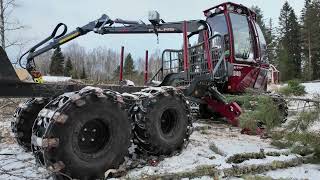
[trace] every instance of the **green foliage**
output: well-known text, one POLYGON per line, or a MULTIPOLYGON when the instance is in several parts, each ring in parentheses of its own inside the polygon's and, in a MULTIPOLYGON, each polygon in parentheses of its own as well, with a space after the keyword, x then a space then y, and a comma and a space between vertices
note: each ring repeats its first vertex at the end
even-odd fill
POLYGON ((257 99, 256 105, 253 110, 245 113, 240 118, 240 126, 244 128, 248 128, 252 130, 255 130, 258 122, 262 122, 266 127, 267 130, 270 130, 280 125, 281 123, 281 116, 277 106, 270 97, 264 96, 262 96, 257 99))
POLYGON ((57 47, 54 52, 51 58, 50 70, 50 74, 52 75, 61 76, 64 74, 64 57, 63 55, 60 47, 57 47))
POLYGON ((283 81, 290 80, 296 78, 301 78, 301 56, 302 50, 301 43, 301 39, 300 34, 301 36, 300 27, 297 17, 293 9, 286 0, 281 10, 279 20, 279 33, 278 42, 279 40, 278 49, 278 53, 279 69, 281 73, 281 80, 283 81))
POLYGON ((246 95, 231 96, 227 96, 227 101, 231 102, 232 101, 236 101, 241 107, 244 111, 240 117, 240 127, 243 128, 247 128, 254 132, 256 131, 258 123, 263 123, 268 131, 280 125, 282 120, 281 115, 278 109, 278 107, 274 102, 272 98, 268 96, 260 95, 244 94, 246 95))
POLYGON ((288 80, 288 85, 284 87, 280 88, 279 92, 284 95, 287 96, 295 95, 296 96, 301 96, 306 94, 305 90, 305 86, 301 85, 299 81, 297 80, 290 80, 289 82, 288 80))
POLYGON ((273 178, 265 176, 253 175, 255 176, 251 175, 247 176, 249 175, 241 177, 245 180, 275 180, 273 178))
POLYGON ((313 160, 320 161, 320 134, 309 130, 312 125, 317 121, 320 121, 320 110, 318 106, 315 106, 315 108, 308 111, 306 110, 302 112, 298 115, 296 119, 290 121, 285 128, 285 129, 280 132, 274 132, 272 136, 273 141, 272 144, 280 148, 290 148, 292 152, 304 156, 312 154, 313 156, 313 160))
POLYGON ((134 62, 132 57, 130 53, 129 53, 125 59, 124 68, 124 74, 129 76, 134 74, 135 72, 134 62))
POLYGON ((73 66, 70 58, 69 56, 65 65, 64 72, 64 76, 65 76, 69 77, 72 76, 73 68, 73 66))
POLYGON ((320 77, 320 70, 319 72, 320 64, 320 58, 319 54, 320 44, 319 38, 320 40, 320 30, 319 26, 320 22, 320 1, 316 0, 310 1, 312 0, 306 0, 305 5, 302 11, 301 19, 302 29, 302 41, 303 51, 304 69, 303 78, 306 80, 312 80, 319 79, 320 77))
POLYGON ((265 153, 262 151, 260 152, 245 153, 235 154, 233 155, 228 158, 226 162, 229 163, 234 163, 238 164, 243 162, 247 160, 254 159, 265 159, 266 157, 265 153))

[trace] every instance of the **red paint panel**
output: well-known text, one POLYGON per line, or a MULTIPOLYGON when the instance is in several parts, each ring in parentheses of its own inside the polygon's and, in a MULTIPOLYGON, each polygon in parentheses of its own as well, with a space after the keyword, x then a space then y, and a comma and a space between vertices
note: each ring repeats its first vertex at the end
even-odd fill
POLYGON ((146 51, 145 60, 145 70, 144 79, 144 83, 147 84, 148 80, 148 50, 146 51))
POLYGON ((205 52, 207 57, 208 69, 211 72, 213 68, 212 65, 212 59, 210 50, 209 39, 209 35, 208 30, 206 30, 203 32, 204 36, 205 52))
POLYGON ((183 53, 184 59, 184 71, 187 72, 188 72, 188 58, 189 60, 188 55, 188 40, 187 27, 187 23, 188 22, 184 21, 183 26, 183 34, 184 46, 183 44, 184 49, 183 53))
POLYGON ((124 54, 124 46, 122 46, 121 49, 120 65, 120 72, 119 81, 122 81, 123 79, 123 68, 124 54))

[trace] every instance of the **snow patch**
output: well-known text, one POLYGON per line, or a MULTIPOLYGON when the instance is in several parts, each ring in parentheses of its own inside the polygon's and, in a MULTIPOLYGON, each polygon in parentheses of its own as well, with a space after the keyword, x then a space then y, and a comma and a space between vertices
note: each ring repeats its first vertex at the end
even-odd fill
POLYGON ((66 82, 71 80, 72 79, 71 77, 57 76, 44 76, 42 77, 45 82, 66 82))

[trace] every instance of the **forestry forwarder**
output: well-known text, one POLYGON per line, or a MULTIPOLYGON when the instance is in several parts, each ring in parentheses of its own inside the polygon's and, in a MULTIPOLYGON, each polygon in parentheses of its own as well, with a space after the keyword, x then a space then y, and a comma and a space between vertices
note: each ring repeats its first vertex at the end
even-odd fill
POLYGON ((141 22, 118 19, 112 20, 106 15, 79 28, 72 32, 67 34, 67 26, 62 23, 58 24, 50 36, 33 47, 20 58, 20 66, 23 57, 27 55, 26 69, 31 75, 35 83, 27 83, 19 80, 5 53, 1 47, 0 72, 0 97, 38 97, 29 100, 17 108, 12 128, 19 144, 27 150, 32 150, 38 162, 56 174, 57 178, 69 177, 81 179, 88 179, 101 178, 108 169, 116 169, 124 162, 124 158, 130 154, 128 149, 133 144, 137 147, 135 152, 150 155, 170 155, 182 149, 187 143, 192 130, 192 118, 190 108, 190 102, 198 102, 200 115, 207 118, 216 115, 224 117, 233 125, 238 125, 238 118, 242 112, 240 106, 235 102, 227 103, 219 92, 228 93, 243 93, 245 89, 250 88, 260 90, 266 90, 267 74, 269 66, 266 56, 266 43, 262 33, 256 21, 256 14, 245 6, 232 3, 224 3, 204 11, 206 20, 199 20, 165 23, 156 11, 149 14, 150 25, 141 22), (104 85, 92 87, 70 83, 62 84, 51 84, 43 82, 41 74, 37 70, 34 62, 34 58, 48 51, 90 32, 94 32, 98 34, 136 34, 153 33, 157 35, 161 33, 183 33, 183 50, 167 50, 163 51, 162 66, 157 73, 151 80, 162 81, 158 87, 132 87, 104 85), (189 43, 189 37, 198 36, 198 44, 191 47, 189 43), (57 35, 58 30, 62 27, 62 33, 57 35))

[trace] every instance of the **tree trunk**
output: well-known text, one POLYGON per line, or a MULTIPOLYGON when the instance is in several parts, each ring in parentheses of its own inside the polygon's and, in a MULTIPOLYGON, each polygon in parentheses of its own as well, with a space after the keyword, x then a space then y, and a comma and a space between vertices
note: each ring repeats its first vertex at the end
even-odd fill
POLYGON ((313 80, 313 75, 312 62, 311 45, 310 32, 309 30, 308 37, 308 44, 309 58, 308 56, 309 60, 309 65, 308 70, 309 68, 309 74, 308 76, 309 80, 313 80))
POLYGON ((5 48, 5 29, 4 14, 4 5, 3 0, 0 0, 0 14, 1 12, 0 17, 0 31, 1 41, 1 45, 3 48, 4 50, 5 48))

